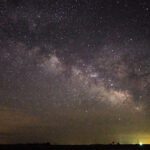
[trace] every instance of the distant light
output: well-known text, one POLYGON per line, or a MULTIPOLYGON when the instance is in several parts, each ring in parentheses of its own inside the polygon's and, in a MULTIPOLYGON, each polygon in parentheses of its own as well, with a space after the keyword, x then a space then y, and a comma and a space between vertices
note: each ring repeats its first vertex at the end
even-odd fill
POLYGON ((141 146, 143 146, 143 143, 141 142, 138 144, 141 146))

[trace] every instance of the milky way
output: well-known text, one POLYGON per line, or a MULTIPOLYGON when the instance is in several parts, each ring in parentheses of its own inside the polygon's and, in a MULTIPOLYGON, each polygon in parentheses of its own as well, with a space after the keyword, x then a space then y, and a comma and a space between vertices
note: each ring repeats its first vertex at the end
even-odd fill
POLYGON ((1 143, 18 143, 41 142, 49 142, 53 144, 81 144, 110 143, 113 141, 123 143, 136 143, 140 141, 144 143, 150 143, 150 110, 150 33, 150 3, 146 0, 64 0, 28 0, 2 0, 0 4, 0 86, 0 139, 1 143))

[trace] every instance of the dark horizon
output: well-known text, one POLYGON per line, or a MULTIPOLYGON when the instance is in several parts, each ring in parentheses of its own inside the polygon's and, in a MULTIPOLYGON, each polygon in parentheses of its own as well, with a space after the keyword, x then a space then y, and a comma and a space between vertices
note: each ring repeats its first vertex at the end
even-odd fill
POLYGON ((122 145, 110 145, 112 144, 106 145, 50 145, 46 143, 47 144, 24 144, 8 145, 0 145, 0 148, 5 149, 7 149, 8 150, 13 148, 17 150, 18 149, 22 149, 20 148, 27 149, 37 149, 35 150, 40 149, 40 150, 42 149, 46 149, 44 150, 48 149, 51 150, 49 149, 56 150, 54 149, 58 150, 59 149, 64 150, 62 149, 67 150, 65 149, 70 150, 74 150, 79 149, 77 150, 81 149, 84 150, 85 148, 85 150, 89 149, 90 150, 95 150, 97 149, 102 150, 100 149, 105 150, 119 150, 128 149, 128 150, 130 149, 135 150, 133 149, 138 150, 139 148, 139 150, 143 149, 141 150, 148 150, 146 149, 150 148, 150 145, 131 145, 133 144, 127 145, 128 144, 122 145))

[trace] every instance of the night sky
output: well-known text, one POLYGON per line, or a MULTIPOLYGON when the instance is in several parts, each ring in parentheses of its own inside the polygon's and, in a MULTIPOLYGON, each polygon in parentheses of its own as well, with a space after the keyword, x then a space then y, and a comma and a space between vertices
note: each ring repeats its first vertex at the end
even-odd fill
POLYGON ((150 144, 150 0, 0 0, 0 144, 23 143, 35 143, 49 142, 53 144, 107 144, 113 141, 123 144, 131 144, 140 142, 150 144))

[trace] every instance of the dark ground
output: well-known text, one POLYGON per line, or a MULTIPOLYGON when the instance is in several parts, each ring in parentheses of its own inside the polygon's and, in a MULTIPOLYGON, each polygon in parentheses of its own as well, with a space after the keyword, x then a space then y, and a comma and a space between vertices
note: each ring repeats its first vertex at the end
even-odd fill
POLYGON ((100 150, 112 150, 110 149, 115 150, 150 150, 150 145, 141 145, 143 146, 137 145, 79 145, 81 146, 75 145, 58 145, 42 144, 18 144, 14 145, 0 145, 0 150, 8 150, 6 149, 13 150, 11 149, 18 150, 29 150, 33 149, 38 150, 67 150, 95 150, 95 149, 100 150))

